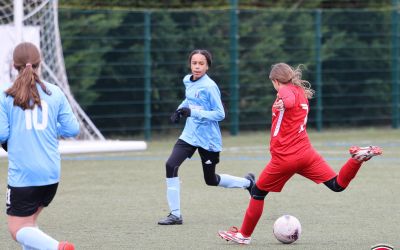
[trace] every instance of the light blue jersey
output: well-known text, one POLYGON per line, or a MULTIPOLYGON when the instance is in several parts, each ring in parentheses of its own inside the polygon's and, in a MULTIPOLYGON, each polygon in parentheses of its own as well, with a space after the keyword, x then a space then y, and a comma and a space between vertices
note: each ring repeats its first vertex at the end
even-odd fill
POLYGON ((29 109, 24 110, 17 106, 13 105, 14 98, 10 96, 6 96, 3 91, 0 96, 0 142, 8 142, 8 158, 9 162, 8 173, 8 185, 15 187, 38 186, 49 185, 59 182, 60 176, 60 154, 58 150, 58 137, 73 137, 78 135, 79 131, 79 124, 64 94, 58 86, 48 83, 44 83, 52 95, 45 94, 38 83, 37 87, 41 100, 41 108, 36 106, 33 110, 29 109))
POLYGON ((216 83, 206 74, 196 81, 191 81, 191 75, 185 76, 183 80, 186 89, 185 92, 185 100, 180 104, 178 108, 187 107, 191 109, 191 116, 187 118, 183 132, 179 138, 190 144, 190 145, 200 147, 209 151, 216 152, 222 151, 222 139, 219 124, 218 122, 225 118, 225 114, 221 99, 220 91, 216 83))

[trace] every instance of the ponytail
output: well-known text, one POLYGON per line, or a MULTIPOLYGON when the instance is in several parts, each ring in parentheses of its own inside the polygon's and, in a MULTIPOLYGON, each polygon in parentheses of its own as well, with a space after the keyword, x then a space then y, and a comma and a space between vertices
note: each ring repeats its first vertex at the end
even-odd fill
POLYGON ((45 85, 40 79, 37 73, 38 68, 40 63, 40 55, 39 51, 34 44, 25 42, 18 45, 15 49, 13 55, 14 63, 14 67, 18 70, 19 74, 11 87, 5 91, 6 94, 14 98, 14 106, 20 106, 23 110, 28 109, 33 109, 37 105, 41 108, 41 102, 39 93, 36 84, 39 84, 44 92, 49 95, 52 93, 47 89, 45 85))
POLYGON ((304 65, 298 65, 297 68, 293 69, 293 73, 292 83, 303 88, 304 91, 307 98, 310 99, 314 96, 315 91, 311 88, 311 83, 306 80, 301 79, 302 77, 302 72, 301 67, 304 65))

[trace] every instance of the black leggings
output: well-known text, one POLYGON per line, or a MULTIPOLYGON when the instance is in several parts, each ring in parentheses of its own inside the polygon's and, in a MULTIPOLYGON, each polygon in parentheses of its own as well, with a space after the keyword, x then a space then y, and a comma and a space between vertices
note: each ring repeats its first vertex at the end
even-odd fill
POLYGON ((214 152, 208 151, 200 147, 196 147, 191 145, 180 139, 179 138, 175 145, 169 158, 166 163, 166 177, 169 178, 177 177, 179 168, 183 161, 187 159, 192 157, 197 149, 201 158, 203 169, 204 179, 207 185, 213 186, 217 186, 220 180, 220 176, 215 173, 216 164, 219 163, 219 152, 214 152))

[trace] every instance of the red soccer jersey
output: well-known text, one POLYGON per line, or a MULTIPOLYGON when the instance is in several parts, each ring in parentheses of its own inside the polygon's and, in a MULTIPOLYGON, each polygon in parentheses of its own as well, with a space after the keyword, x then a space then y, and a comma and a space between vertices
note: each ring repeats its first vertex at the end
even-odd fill
POLYGON ((309 109, 309 105, 307 97, 305 95, 304 90, 300 87, 290 83, 280 86, 275 102, 281 99, 284 104, 284 109, 282 110, 272 107, 272 120, 270 144, 270 154, 283 156, 294 155, 311 147, 311 145, 306 130, 307 117, 309 109))

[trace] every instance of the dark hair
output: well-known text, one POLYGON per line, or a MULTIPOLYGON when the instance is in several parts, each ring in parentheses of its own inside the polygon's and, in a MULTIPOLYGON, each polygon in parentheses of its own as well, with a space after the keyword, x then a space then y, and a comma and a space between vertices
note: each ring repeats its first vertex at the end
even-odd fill
POLYGON ((36 103, 41 108, 41 102, 39 94, 36 85, 37 82, 41 87, 44 92, 49 95, 51 94, 44 84, 40 79, 37 73, 38 68, 40 64, 41 60, 39 49, 33 44, 28 42, 23 42, 18 45, 14 50, 13 54, 14 68, 19 71, 17 78, 11 87, 5 91, 6 94, 12 96, 14 99, 14 105, 22 108, 23 110, 28 109, 33 109, 36 103))
POLYGON ((195 49, 197 50, 193 50, 189 55, 188 60, 189 69, 191 64, 191 59, 193 55, 197 54, 201 54, 201 55, 205 56, 208 66, 211 67, 212 63, 212 56, 210 52, 206 50, 202 49, 195 49))

